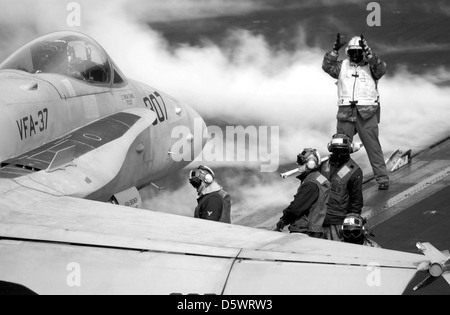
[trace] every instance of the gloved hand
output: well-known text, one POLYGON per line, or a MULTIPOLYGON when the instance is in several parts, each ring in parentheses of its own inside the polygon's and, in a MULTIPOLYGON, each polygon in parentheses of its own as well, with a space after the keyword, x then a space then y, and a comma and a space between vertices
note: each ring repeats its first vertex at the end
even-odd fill
POLYGON ((341 42, 341 40, 340 33, 337 33, 337 37, 333 47, 333 51, 338 52, 344 45, 345 47, 346 42, 345 41, 341 42))
POLYGON ((277 224, 276 223, 276 227, 275 231, 282 232, 285 226, 285 224, 283 220, 281 218, 277 224))
POLYGON ((359 43, 364 52, 367 59, 371 59, 373 56, 371 48, 368 46, 367 42, 364 37, 365 36, 361 35, 361 39, 359 43))

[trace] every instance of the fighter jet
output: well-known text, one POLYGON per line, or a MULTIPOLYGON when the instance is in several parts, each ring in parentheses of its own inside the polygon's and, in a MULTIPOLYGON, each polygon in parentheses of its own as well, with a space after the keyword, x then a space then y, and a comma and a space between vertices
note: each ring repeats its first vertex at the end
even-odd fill
POLYGON ((0 178, 3 187, 25 180, 31 181, 53 193, 102 201, 112 200, 122 204, 138 206, 140 202, 139 189, 186 166, 188 161, 172 158, 171 147, 179 141, 184 141, 193 152, 201 152, 204 141, 193 141, 194 128, 200 124, 200 134, 205 127, 203 120, 192 108, 157 89, 126 78, 102 47, 92 39, 82 34, 70 32, 58 32, 37 39, 21 48, 0 65, 0 122, 2 135, 0 139, 0 178), (183 139, 171 135, 174 126, 184 126, 192 132, 183 139))
POLYGON ((175 141, 184 141, 195 151, 205 144, 192 141, 191 134, 180 140, 171 138, 171 128, 180 124, 192 129, 200 117, 193 109, 158 90, 126 78, 104 50, 93 40, 83 34, 63 32, 41 37, 20 49, 0 65, 0 146, 0 293, 75 294, 393 294, 401 294, 418 271, 449 280, 449 256, 434 249, 431 244, 420 245, 425 255, 415 254, 309 238, 301 234, 288 234, 125 207, 137 205, 136 190, 183 167, 187 162, 176 162, 172 157, 171 147, 175 141), (107 202, 112 200, 124 205, 114 205, 107 202))

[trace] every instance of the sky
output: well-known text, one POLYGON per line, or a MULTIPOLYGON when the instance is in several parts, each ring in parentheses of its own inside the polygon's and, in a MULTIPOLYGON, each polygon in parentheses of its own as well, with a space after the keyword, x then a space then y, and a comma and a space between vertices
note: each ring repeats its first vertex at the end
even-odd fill
MULTIPOLYGON (((388 74, 379 81, 382 108, 380 138, 386 157, 398 148, 416 153, 449 136, 450 102, 450 62, 448 58, 450 47, 448 37, 450 6, 446 1, 424 1, 388 0, 377 1, 381 8, 381 26, 367 26, 368 2, 352 0, 341 1, 247 0, 112 0, 76 1, 80 10, 80 26, 68 25, 74 7, 67 7, 72 1, 50 0, 0 0, 0 60, 22 45, 38 36, 57 30, 78 30, 94 38, 102 45, 127 76, 154 86, 191 105, 204 117, 208 124, 220 126, 276 126, 280 128, 280 172, 293 167, 296 155, 305 147, 313 147, 326 156, 326 145, 335 131, 337 106, 335 81, 321 70, 323 55, 332 47, 337 31, 348 37, 364 33, 370 46, 388 65, 388 74)), ((270 208, 282 210, 288 204, 298 185, 295 180, 280 182, 278 174, 260 174, 256 166, 233 162, 212 163, 222 182, 233 195, 236 218, 248 212, 270 208)), ((163 181, 169 188, 164 192, 144 191, 147 207, 153 209, 166 209, 190 216, 195 206, 195 192, 186 184, 181 185, 163 181), (174 194, 179 202, 173 206, 174 194)), ((369 172, 367 155, 363 149, 354 158, 369 172)), ((176 182, 184 175, 179 173, 176 182)))

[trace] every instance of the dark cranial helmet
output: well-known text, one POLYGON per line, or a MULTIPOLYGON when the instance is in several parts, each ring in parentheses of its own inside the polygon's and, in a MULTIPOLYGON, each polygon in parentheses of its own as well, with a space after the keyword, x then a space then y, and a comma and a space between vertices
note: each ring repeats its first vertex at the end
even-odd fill
POLYGON ((359 244, 363 244, 366 236, 366 230, 365 226, 366 220, 358 214, 348 214, 343 223, 342 228, 342 234, 345 242, 350 243, 359 244))
POLYGON ((333 139, 329 142, 328 147, 329 152, 335 153, 338 154, 347 155, 353 152, 352 140, 347 135, 343 134, 336 134, 331 138, 333 139))

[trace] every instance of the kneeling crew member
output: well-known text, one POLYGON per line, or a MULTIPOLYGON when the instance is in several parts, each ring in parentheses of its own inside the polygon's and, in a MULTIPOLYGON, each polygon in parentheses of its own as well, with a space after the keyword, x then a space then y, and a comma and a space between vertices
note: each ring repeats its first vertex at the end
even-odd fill
POLYGON ((362 189, 363 173, 361 169, 349 156, 353 151, 353 147, 351 139, 346 134, 335 134, 328 145, 328 149, 331 153, 329 160, 323 163, 321 169, 321 173, 331 182, 331 187, 329 197, 327 204, 327 212, 324 224, 324 231, 326 238, 330 240, 343 241, 341 230, 344 220, 349 213, 361 214, 363 205, 363 196, 362 189))
POLYGON ((194 217, 207 220, 216 221, 227 223, 231 223, 231 206, 230 195, 226 192, 223 189, 216 181, 214 172, 207 166, 200 165, 198 168, 191 171, 189 177, 190 184, 197 190, 198 196, 198 205, 195 210, 194 217))
POLYGON ((297 163, 303 172, 297 178, 301 181, 301 185, 298 190, 291 204, 283 211, 283 215, 276 226, 276 230, 281 232, 286 225, 290 225, 289 229, 291 233, 305 233, 312 237, 323 238, 323 224, 326 213, 326 201, 328 196, 330 185, 329 181, 318 171, 320 167, 321 159, 319 153, 314 149, 306 148, 297 156, 297 163))
POLYGON ((374 241, 369 238, 370 233, 366 227, 367 220, 358 214, 349 214, 345 219, 342 228, 342 234, 344 242, 349 243, 357 244, 366 246, 380 248, 380 246, 374 241))

